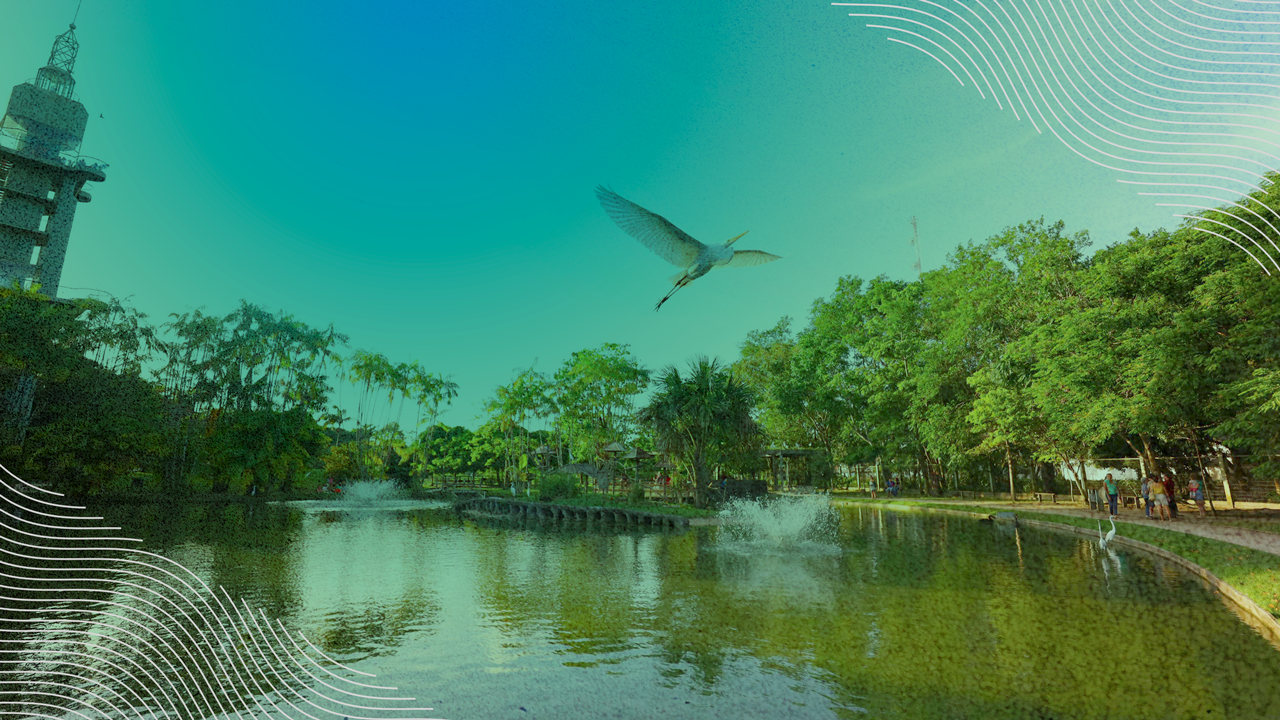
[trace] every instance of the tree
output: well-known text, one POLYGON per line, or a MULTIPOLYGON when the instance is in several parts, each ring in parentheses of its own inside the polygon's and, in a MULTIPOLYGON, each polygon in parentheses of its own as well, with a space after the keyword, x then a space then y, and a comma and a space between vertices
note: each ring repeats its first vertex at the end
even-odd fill
POLYGON ((474 433, 463 426, 449 427, 442 424, 438 424, 419 434, 419 444, 423 448, 425 471, 430 474, 444 474, 455 475, 480 469, 472 460, 472 450, 471 443, 474 433))
POLYGON ((914 367, 920 356, 922 341, 918 319, 922 285, 905 283, 881 277, 866 282, 856 277, 840 278, 833 296, 815 301, 812 316, 813 331, 827 342, 841 344, 848 349, 845 357, 848 406, 844 434, 851 448, 860 446, 863 457, 872 457, 897 467, 915 466, 923 475, 928 460, 919 430, 918 410, 928 406, 919 402, 913 387, 914 367))
POLYGON ((430 472, 431 464, 432 441, 437 424, 441 403, 450 404, 457 395, 458 384, 442 376, 425 373, 415 361, 412 365, 409 385, 419 410, 419 416, 415 427, 420 427, 424 422, 428 423, 427 432, 420 439, 417 445, 423 452, 423 467, 426 472, 430 472), (421 417, 425 410, 427 418, 421 417))
MULTIPOLYGON (((323 414, 329 392, 328 375, 330 363, 340 362, 333 348, 348 341, 331 326, 326 330, 312 329, 282 312, 274 316, 242 299, 240 309, 221 318, 200 312, 170 315, 174 319, 162 327, 172 339, 147 341, 166 361, 154 374, 167 400, 165 482, 170 490, 203 463, 220 473, 240 462, 251 462, 241 470, 262 466, 239 451, 209 446, 216 435, 222 443, 243 430, 229 427, 226 434, 218 435, 220 422, 235 420, 249 427, 280 428, 297 426, 297 419, 254 417, 257 412, 287 413, 296 410, 308 416, 323 414), (204 455, 206 451, 221 453, 216 461, 204 455)), ((132 352, 132 345, 115 342, 122 347, 116 354, 132 352)), ((120 323, 128 329, 133 320, 126 313, 120 323)), ((260 445, 254 438, 247 438, 255 448, 260 445)), ((119 332, 104 337, 120 337, 119 332)))
POLYGON ((1041 462, 1067 463, 1081 458, 1106 437, 1084 433, 1052 395, 1053 381, 1045 382, 1044 367, 1045 348, 1032 342, 1037 336, 1053 341, 1062 336, 1061 321, 1079 305, 1079 284, 1087 264, 1082 253, 1089 243, 1088 233, 1066 234, 1062 221, 1049 225, 1042 219, 1015 226, 979 245, 963 246, 953 255, 944 282, 938 283, 936 295, 950 344, 957 348, 973 394, 965 416, 975 440, 964 453, 997 457, 1008 471, 1011 493, 1015 492, 1013 458, 1022 454, 1041 462))
MULTIPOLYGON (((768 331, 751 333, 742 346, 742 357, 732 369, 754 391, 759 407, 757 419, 771 443, 786 447, 823 448, 827 458, 848 462, 855 457, 848 449, 861 443, 851 438, 850 429, 865 403, 847 361, 848 349, 838 338, 810 327, 793 340, 789 330, 790 318, 784 318, 768 331)), ((830 480, 831 463, 822 464, 824 478, 830 480)))
POLYGON ((670 453, 693 470, 696 503, 698 507, 707 507, 712 480, 711 468, 719 462, 758 447, 761 433, 752 416, 755 398, 751 390, 730 372, 722 369, 716 361, 700 357, 691 362, 688 376, 682 377, 678 369, 672 366, 665 369, 660 377, 657 390, 649 405, 640 412, 639 419, 652 427, 660 450, 670 453))
POLYGON ((552 386, 544 375, 530 368, 519 375, 508 385, 497 388, 495 398, 488 403, 486 410, 492 414, 490 422, 501 438, 500 447, 505 459, 505 472, 508 480, 517 481, 528 470, 530 455, 528 433, 524 425, 529 418, 544 418, 555 410, 556 404, 551 396, 552 386))
POLYGON ((113 373, 89 359, 80 356, 57 382, 42 383, 32 414, 31 431, 24 453, 27 461, 60 487, 80 495, 94 492, 104 483, 125 475, 157 453, 161 446, 162 399, 152 386, 134 375, 113 373))
POLYGON ((92 341, 76 318, 86 309, 83 305, 67 305, 51 302, 49 297, 38 292, 39 285, 24 290, 18 280, 12 287, 0 288, 0 448, 10 447, 16 453, 25 440, 38 387, 65 381, 84 353, 91 349, 92 341))
POLYGON ((630 353, 627 345, 607 343, 596 349, 575 352, 554 375, 554 410, 559 412, 558 425, 564 435, 568 437, 572 453, 578 460, 593 460, 601 458, 603 449, 613 442, 630 444, 636 434, 634 414, 634 399, 647 388, 651 375, 630 353))
POLYGON ((206 452, 203 467, 209 474, 216 492, 247 489, 250 484, 266 489, 274 478, 277 491, 290 492, 299 473, 323 458, 330 441, 313 417, 302 408, 279 411, 269 408, 255 409, 233 409, 220 414, 218 422, 211 426, 206 443, 206 452))

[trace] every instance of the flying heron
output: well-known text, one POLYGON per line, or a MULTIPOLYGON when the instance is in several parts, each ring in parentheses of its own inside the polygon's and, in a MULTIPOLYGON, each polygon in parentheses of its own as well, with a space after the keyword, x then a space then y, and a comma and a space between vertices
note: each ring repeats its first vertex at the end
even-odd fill
POLYGON ((749 267, 777 260, 780 256, 754 250, 733 250, 730 246, 747 232, 728 240, 722 245, 706 245, 693 238, 665 219, 599 185, 596 190, 597 197, 606 212, 620 228, 664 259, 682 269, 670 278, 674 286, 655 306, 655 312, 678 290, 716 267, 749 267))

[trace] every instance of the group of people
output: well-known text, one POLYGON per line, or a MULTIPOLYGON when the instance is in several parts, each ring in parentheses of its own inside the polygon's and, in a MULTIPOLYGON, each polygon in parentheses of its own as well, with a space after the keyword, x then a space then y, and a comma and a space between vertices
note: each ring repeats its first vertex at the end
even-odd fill
MULTIPOLYGON (((1173 479, 1165 472, 1158 477, 1150 475, 1144 477, 1141 486, 1141 493, 1144 501, 1146 518, 1151 518, 1154 506, 1158 520, 1175 521, 1178 517, 1177 494, 1173 479)), ((1112 474, 1108 473, 1103 482, 1102 492, 1106 494, 1111 518, 1118 519, 1117 504, 1119 487, 1112 474)), ((1188 482, 1187 489, 1188 498, 1196 503, 1200 517, 1204 517, 1204 488, 1200 478, 1193 474, 1188 482)))
MULTIPOLYGON (((886 483, 885 492, 892 497, 895 497, 899 494, 901 486, 899 482, 896 478, 890 478, 886 483)), ((876 499, 878 484, 877 480, 873 478, 870 482, 869 489, 872 500, 876 499)))

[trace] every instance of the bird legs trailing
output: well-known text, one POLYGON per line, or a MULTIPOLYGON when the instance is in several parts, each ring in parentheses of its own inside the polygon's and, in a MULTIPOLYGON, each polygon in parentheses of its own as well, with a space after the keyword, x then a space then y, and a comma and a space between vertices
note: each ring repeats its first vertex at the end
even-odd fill
POLYGON ((655 312, 657 312, 661 307, 675 292, 689 283, 693 278, 686 273, 681 278, 677 280, 675 286, 659 301, 655 307, 655 312))

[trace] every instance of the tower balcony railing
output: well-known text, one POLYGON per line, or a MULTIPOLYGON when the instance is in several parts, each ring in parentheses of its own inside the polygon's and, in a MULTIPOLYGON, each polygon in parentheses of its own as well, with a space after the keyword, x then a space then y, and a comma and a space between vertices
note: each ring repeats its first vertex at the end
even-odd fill
MULTIPOLYGON (((76 102, 80 102, 79 95, 73 91, 68 95, 62 95, 76 102)), ((26 84, 33 85, 40 87, 38 83, 38 78, 29 78, 23 83, 26 84)))
POLYGON ((0 145, 20 155, 33 159, 47 162, 52 160, 61 164, 69 169, 93 171, 105 175, 105 170, 110 166, 99 159, 67 151, 50 154, 37 152, 29 147, 23 147, 23 137, 9 130, 0 128, 0 145))

